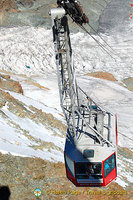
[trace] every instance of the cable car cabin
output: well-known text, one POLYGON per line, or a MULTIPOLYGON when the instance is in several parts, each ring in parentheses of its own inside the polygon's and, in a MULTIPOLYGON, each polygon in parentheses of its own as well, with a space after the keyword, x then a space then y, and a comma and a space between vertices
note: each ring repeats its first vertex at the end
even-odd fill
MULTIPOLYGON (((102 135, 111 141, 111 144, 115 144, 113 145, 115 146, 107 144, 101 145, 97 142, 96 141, 93 143, 94 139, 91 139, 92 130, 90 127, 90 131, 88 131, 84 134, 82 136, 76 143, 69 138, 70 134, 68 129, 67 133, 67 137, 66 141, 64 154, 65 160, 65 164, 67 177, 71 182, 77 186, 96 187, 106 186, 107 185, 116 178, 117 174, 116 159, 116 148, 117 132, 116 117, 112 116, 112 120, 111 119, 109 115, 108 120, 111 121, 110 123, 109 121, 110 127, 113 127, 109 131, 109 127, 104 124, 103 124, 102 128, 103 128, 102 132, 103 131, 102 135), (107 133, 109 132, 110 136, 107 133)), ((98 118, 97 120, 97 126, 98 124, 98 118)))
POLYGON ((91 148, 85 147, 88 149, 83 150, 83 154, 76 147, 72 147, 70 142, 66 139, 65 156, 65 162, 67 178, 74 184, 77 186, 97 187, 104 186, 108 185, 111 181, 115 179, 117 175, 116 162, 116 154, 114 149, 110 150, 110 151, 106 148, 100 149, 102 148, 91 148), (84 154, 86 154, 86 158, 84 155, 84 154), (88 154, 89 154, 88 158, 87 155, 88 154))

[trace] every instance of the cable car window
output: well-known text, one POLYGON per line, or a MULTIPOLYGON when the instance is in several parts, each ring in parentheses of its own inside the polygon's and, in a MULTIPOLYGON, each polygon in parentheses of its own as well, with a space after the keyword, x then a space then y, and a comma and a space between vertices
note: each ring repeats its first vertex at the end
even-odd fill
POLYGON ((83 154, 85 158, 92 157, 94 157, 94 150, 90 150, 89 148, 89 150, 87 149, 83 151, 83 154))
POLYGON ((88 176, 92 176, 92 177, 97 179, 102 178, 102 163, 90 163, 88 162, 84 163, 80 162, 82 163, 75 163, 76 170, 76 174, 77 178, 87 178, 88 176))
POLYGON ((104 162, 104 172, 105 176, 104 174, 105 178, 109 175, 109 174, 115 167, 115 154, 114 154, 105 161, 104 162))
POLYGON ((87 163, 76 163, 76 174, 86 174, 87 167, 87 163))
POLYGON ((94 173, 95 174, 102 174, 102 164, 100 163, 95 164, 93 165, 94 173))
POLYGON ((102 164, 100 163, 84 163, 80 162, 82 163, 77 163, 75 164, 76 168, 76 174, 86 174, 84 173, 88 172, 92 174, 101 174, 102 164))
POLYGON ((72 173, 73 176, 75 176, 74 167, 74 162, 66 155, 65 154, 65 158, 68 170, 72 173))

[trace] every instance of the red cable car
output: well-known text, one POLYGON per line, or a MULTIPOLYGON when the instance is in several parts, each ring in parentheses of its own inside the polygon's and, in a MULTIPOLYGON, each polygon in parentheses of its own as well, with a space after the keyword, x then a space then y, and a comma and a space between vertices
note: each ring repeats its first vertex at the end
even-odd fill
POLYGON ((106 186, 117 177, 117 170, 116 159, 117 153, 116 149, 117 143, 117 118, 112 116, 111 126, 112 128, 112 133, 109 134, 113 136, 110 139, 114 145, 115 146, 110 146, 106 145, 103 146, 95 144, 95 145, 90 144, 90 137, 83 135, 80 141, 75 145, 75 143, 68 139, 69 137, 69 130, 67 133, 68 136, 66 140, 64 155, 65 159, 65 164, 67 177, 73 184, 77 186, 96 187, 106 186))
MULTIPOLYGON (((117 165, 116 161, 117 153, 117 121, 116 117, 111 113, 103 108, 91 99, 77 84, 74 73, 74 67, 72 63, 72 52, 69 34, 68 20, 66 14, 72 14, 71 11, 76 8, 71 9, 71 4, 76 1, 63 1, 59 0, 58 4, 64 8, 59 8, 51 9, 52 26, 56 57, 56 61, 60 99, 62 109, 65 116, 68 128, 64 152, 66 172, 68 179, 77 186, 99 187, 108 185, 112 181, 116 178, 117 174, 117 165), (70 7, 69 9, 68 4, 70 7)), ((82 24, 81 18, 76 15, 77 23, 82 24)), ((75 10, 74 14, 77 12, 75 10)))

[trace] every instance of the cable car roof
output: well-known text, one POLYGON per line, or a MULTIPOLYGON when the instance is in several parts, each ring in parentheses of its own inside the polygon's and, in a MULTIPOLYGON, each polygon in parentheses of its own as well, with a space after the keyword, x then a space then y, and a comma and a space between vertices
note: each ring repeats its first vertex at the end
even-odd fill
POLYGON ((115 152, 115 148, 114 147, 110 147, 98 145, 93 146, 89 145, 75 146, 73 142, 72 144, 67 138, 66 140, 65 148, 65 152, 73 161, 78 162, 101 162, 110 156, 115 152), (84 150, 91 150, 90 153, 91 155, 88 157, 83 156, 84 152, 84 150))

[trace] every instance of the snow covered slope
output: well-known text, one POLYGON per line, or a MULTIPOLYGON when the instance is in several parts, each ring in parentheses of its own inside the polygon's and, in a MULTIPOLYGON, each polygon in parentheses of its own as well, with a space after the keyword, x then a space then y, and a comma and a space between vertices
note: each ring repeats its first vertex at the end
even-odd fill
POLYGON ((63 154, 65 138, 66 128, 64 118, 61 112, 57 110, 53 103, 54 93, 54 87, 51 89, 43 86, 34 82, 29 81, 29 78, 13 75, 13 77, 22 82, 23 90, 25 95, 17 93, 4 89, 0 89, 0 151, 4 153, 8 153, 9 152, 14 155, 26 156, 31 157, 38 157, 55 162, 59 161, 63 161, 63 154), (42 100, 44 96, 44 101, 42 100))

